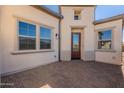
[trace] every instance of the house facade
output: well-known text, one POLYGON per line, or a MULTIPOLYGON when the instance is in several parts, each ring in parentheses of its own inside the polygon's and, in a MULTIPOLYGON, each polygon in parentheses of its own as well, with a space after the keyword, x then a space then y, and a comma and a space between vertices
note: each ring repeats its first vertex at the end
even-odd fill
POLYGON ((70 61, 74 56, 74 59, 76 55, 78 55, 80 59, 87 61, 95 60, 94 45, 95 39, 94 34, 95 36, 94 29, 94 23, 93 25, 94 18, 94 14, 95 6, 83 6, 85 7, 79 6, 61 6, 61 13, 64 17, 61 22, 61 60, 63 60, 70 61), (75 43, 79 44, 77 46, 77 51, 76 53, 76 49, 73 49, 74 45, 74 43, 77 44, 75 43), (79 41, 75 42, 73 41, 77 39, 77 40, 80 39, 79 41))
POLYGON ((2 40, 1 38, 2 46, 2 64, 2 68, 1 73, 6 73, 10 72, 11 73, 25 70, 31 68, 36 67, 40 65, 44 65, 50 63, 58 61, 58 39, 56 36, 56 34, 60 33, 58 32, 59 22, 59 18, 56 16, 48 13, 44 10, 42 9, 41 11, 40 7, 30 6, 2 6, 1 9, 1 34, 2 40), (43 37, 41 34, 41 33, 45 34, 43 37), (42 41, 44 44, 43 46, 41 43, 42 41), (45 43, 49 42, 48 43, 48 44, 45 43))
POLYGON ((121 65, 122 61, 122 53, 121 55, 122 49, 122 37, 123 31, 122 33, 123 25, 123 15, 119 15, 114 17, 102 20, 97 21, 93 21, 95 20, 94 18, 95 6, 61 6, 61 13, 64 17, 61 21, 61 60, 69 61, 73 59, 78 58, 85 61, 92 61, 108 63, 113 64, 121 65), (77 47, 74 46, 78 45, 77 46, 77 47))
POLYGON ((114 17, 110 19, 102 21, 99 24, 99 22, 97 23, 96 21, 95 26, 95 31, 96 35, 95 39, 96 37, 95 41, 96 39, 95 56, 95 60, 98 62, 103 62, 112 64, 121 65, 123 61, 122 58, 122 44, 123 40, 122 42, 123 32, 123 16, 116 16, 118 17, 114 17), (104 41, 109 42, 107 41, 111 42, 111 46, 110 49, 98 49, 98 43, 99 41, 98 36, 97 38, 99 32, 106 31, 106 30, 110 30, 111 32, 111 38, 106 38, 105 41, 103 39, 102 42, 106 42, 104 41))
POLYGON ((0 64, 2 64, 0 68, 0 72, 2 75, 6 75, 22 71, 28 69, 29 69, 42 65, 48 64, 54 62, 59 62, 66 61, 70 62, 71 60, 78 59, 86 61, 92 61, 101 62, 119 65, 122 63, 121 56, 122 46, 121 48, 122 42, 122 37, 123 19, 123 15, 103 20, 98 21, 94 21, 95 19, 94 18, 95 6, 66 6, 62 5, 61 7, 60 5, 60 14, 54 12, 48 9, 43 6, 0 6, 0 43, 1 41, 0 50, 0 64))

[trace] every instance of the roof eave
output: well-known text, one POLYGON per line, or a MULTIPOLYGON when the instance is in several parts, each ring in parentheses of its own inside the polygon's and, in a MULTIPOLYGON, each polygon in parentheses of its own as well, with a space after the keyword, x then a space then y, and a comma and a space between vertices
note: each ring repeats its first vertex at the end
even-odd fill
POLYGON ((59 19, 62 19, 64 17, 62 15, 53 11, 42 5, 43 6, 39 5, 30 5, 33 7, 41 11, 43 11, 48 14, 50 14, 50 15, 55 17, 59 19))
POLYGON ((124 14, 122 14, 108 18, 99 20, 94 21, 93 24, 97 25, 98 24, 109 22, 121 19, 124 20, 124 14))

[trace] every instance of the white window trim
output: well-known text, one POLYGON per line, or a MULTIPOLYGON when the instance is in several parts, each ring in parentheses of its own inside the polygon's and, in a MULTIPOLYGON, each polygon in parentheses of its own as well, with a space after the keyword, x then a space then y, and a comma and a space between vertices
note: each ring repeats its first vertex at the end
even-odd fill
MULTIPOLYGON (((16 27, 15 32, 15 37, 14 50, 10 53, 15 54, 23 54, 34 53, 49 52, 54 52, 54 45, 53 47, 54 43, 54 30, 53 32, 54 28, 54 27, 49 26, 41 24, 42 23, 38 23, 34 21, 34 22, 30 20, 26 20, 25 18, 17 17, 16 16, 15 23, 16 27), (25 22, 31 24, 35 25, 36 27, 36 38, 35 36, 36 40, 36 49, 24 50, 19 50, 19 35, 20 37, 19 32, 19 21, 25 22), (51 42, 52 40, 51 45, 51 49, 40 49, 40 27, 43 26, 44 26, 51 29, 52 33, 52 35, 51 38, 52 36, 51 42)), ((32 35, 31 37, 33 37, 32 35)))
MULTIPOLYGON (((20 51, 32 51, 36 50, 37 46, 37 44, 35 45, 35 49, 23 50, 19 50, 19 37, 22 36, 20 37, 25 37, 37 38, 37 36, 35 37, 35 36, 31 36, 19 35, 19 22, 24 22, 30 24, 32 24, 36 26, 36 35, 37 35, 37 26, 36 25, 38 24, 32 23, 34 22, 26 21, 21 19, 20 21, 19 18, 17 21, 18 25, 17 29, 18 27, 17 32, 17 39, 18 37, 17 42, 18 42, 17 45, 18 43, 17 47, 18 45, 17 50, 20 51)), ((36 38, 36 40, 37 40, 37 39, 36 38)))
MULTIPOLYGON (((96 30, 96 51, 111 52, 115 52, 114 47, 113 40, 114 42, 114 38, 113 35, 114 37, 113 32, 114 28, 112 27, 108 28, 107 28, 96 30), (111 49, 98 49, 98 41, 100 41, 99 39, 98 33, 101 32, 108 31, 106 30, 111 30, 111 37, 112 35, 111 42, 111 49)), ((106 40, 101 40, 101 41, 105 41, 106 40)), ((108 39, 107 40, 108 42, 108 39)))
POLYGON ((26 37, 33 38, 37 38, 34 36, 30 36, 22 35, 18 35, 18 37, 26 37))
MULTIPOLYGON (((53 36, 54 38, 54 31, 52 30, 55 30, 51 27, 44 25, 40 25, 39 29, 41 27, 42 27, 46 28, 51 29, 51 48, 49 49, 40 49, 40 45, 39 44, 39 49, 42 50, 53 50, 54 46, 54 41, 53 43, 54 39, 53 36)), ((40 35, 40 29, 39 31, 39 37, 40 35)), ((39 38, 40 40, 40 37, 39 38)))

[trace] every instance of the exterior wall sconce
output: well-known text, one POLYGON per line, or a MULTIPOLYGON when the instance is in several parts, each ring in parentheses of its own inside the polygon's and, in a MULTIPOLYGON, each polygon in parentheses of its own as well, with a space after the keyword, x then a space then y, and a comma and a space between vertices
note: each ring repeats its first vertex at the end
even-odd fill
POLYGON ((59 34, 57 32, 55 35, 56 39, 59 39, 59 34))

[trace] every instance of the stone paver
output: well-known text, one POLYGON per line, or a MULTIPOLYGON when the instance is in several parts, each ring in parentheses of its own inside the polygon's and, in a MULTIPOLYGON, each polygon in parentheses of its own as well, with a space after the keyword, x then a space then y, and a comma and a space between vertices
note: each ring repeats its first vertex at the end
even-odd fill
POLYGON ((75 61, 67 62, 58 62, 50 64, 44 66, 40 66, 36 68, 18 73, 9 76, 1 77, 2 83, 9 83, 14 85, 2 86, 0 87, 27 87, 29 88, 34 87, 38 88, 42 87, 47 88, 45 87, 60 88, 88 88, 86 87, 95 88, 103 88, 124 87, 124 83, 123 72, 124 67, 123 66, 119 66, 107 64, 101 63, 89 62, 85 62, 78 60, 73 60, 75 61))

